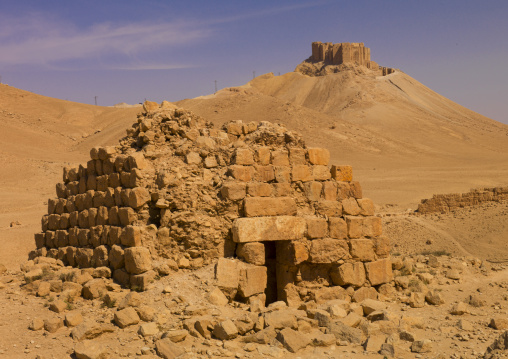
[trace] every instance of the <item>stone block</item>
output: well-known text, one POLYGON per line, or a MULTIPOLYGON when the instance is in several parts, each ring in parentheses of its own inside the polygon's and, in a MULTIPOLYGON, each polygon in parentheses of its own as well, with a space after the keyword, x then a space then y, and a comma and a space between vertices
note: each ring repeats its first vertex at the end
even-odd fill
POLYGON ((362 217, 358 217, 346 216, 345 220, 346 220, 348 235, 349 238, 359 238, 363 236, 363 224, 364 218, 362 217))
POLYGON ((311 241, 311 246, 309 256, 309 262, 317 264, 331 263, 335 263, 341 260, 349 258, 349 248, 347 242, 348 241, 329 238, 316 240, 311 241))
POLYGON ((96 226, 97 208, 89 208, 88 211, 88 218, 89 226, 90 228, 96 226))
POLYGON ((311 167, 306 165, 297 165, 292 167, 291 173, 292 181, 295 182, 300 181, 304 182, 313 181, 314 179, 313 175, 312 174, 311 167))
POLYGON ((336 201, 337 199, 337 183, 332 181, 327 181, 323 182, 323 198, 328 201, 336 201))
POLYGON ((290 328, 297 329, 298 325, 296 317, 293 311, 285 310, 277 310, 265 313, 264 315, 265 327, 271 327, 274 329, 290 328))
POLYGON ((351 285, 355 287, 359 287, 363 286, 366 280, 366 276, 364 267, 363 263, 354 262, 356 263, 346 263, 334 268, 330 271, 330 274, 333 284, 341 286, 346 286, 351 285))
POLYGON ((306 154, 306 150, 302 148, 295 147, 291 147, 289 150, 289 159, 291 166, 300 165, 306 165, 307 163, 306 154))
POLYGON ((240 218, 234 220, 232 228, 233 241, 238 243, 249 242, 273 241, 282 240, 295 240, 304 238, 306 231, 306 221, 304 218, 289 216, 274 216, 272 217, 240 218))
POLYGON ((244 183, 232 182, 225 182, 221 189, 221 195, 225 198, 231 200, 237 200, 245 198, 246 194, 246 184, 244 183))
POLYGON ((276 150, 271 152, 271 161, 272 165, 277 166, 289 166, 289 159, 288 152, 286 151, 276 150))
POLYGON ((276 182, 281 183, 287 183, 291 182, 291 170, 289 167, 285 166, 275 166, 274 169, 276 182))
POLYGON ((270 197, 272 194, 272 185, 271 185, 267 183, 249 183, 247 186, 247 192, 250 196, 257 197, 270 197))
POLYGON ((123 329, 129 326, 134 325, 139 323, 140 319, 135 309, 131 307, 127 307, 127 308, 115 312, 114 317, 114 321, 117 326, 123 329))
POLYGON ((380 217, 374 216, 368 216, 370 217, 365 217, 363 221, 362 231, 364 236, 372 238, 375 237, 382 235, 382 221, 380 217))
POLYGON ((277 340, 282 343, 282 344, 289 352, 294 353, 304 348, 309 345, 311 340, 308 336, 289 328, 285 328, 280 331, 277 335, 277 340))
POLYGON ((277 197, 281 197, 288 196, 290 195, 292 190, 291 187, 290 183, 274 183, 272 184, 271 184, 273 191, 273 195, 277 197))
POLYGON ((254 168, 251 166, 231 165, 233 166, 229 166, 228 171, 229 175, 231 176, 235 179, 239 181, 247 182, 251 181, 254 174, 254 168))
POLYGON ((132 274, 131 273, 129 282, 132 290, 143 291, 149 290, 148 289, 149 285, 154 282, 157 275, 157 273, 153 270, 149 270, 140 274, 132 274))
POLYGON ((270 162, 271 158, 270 151, 268 147, 259 147, 258 149, 257 147, 255 154, 255 161, 261 165, 269 165, 271 161, 270 162))
POLYGON ((256 294, 264 293, 267 285, 267 267, 263 266, 250 266, 250 265, 240 270, 239 281, 239 294, 246 298, 256 294))
POLYGON ((326 166, 318 165, 314 165, 316 166, 312 166, 312 175, 316 181, 325 181, 330 179, 331 177, 330 169, 326 166))
POLYGON ((78 237, 79 246, 84 247, 88 246, 90 242, 90 233, 89 229, 79 229, 77 239, 78 237))
POLYGON ((373 262, 365 263, 365 267, 367 276, 367 278, 373 286, 381 284, 390 282, 393 278, 392 268, 391 261, 388 257, 387 259, 381 259, 373 262))
POLYGON ((121 226, 125 227, 126 226, 130 225, 138 219, 137 214, 132 207, 122 207, 118 209, 118 215, 121 226))
POLYGON ((129 206, 133 208, 138 208, 142 206, 146 203, 151 200, 151 198, 150 194, 146 188, 142 187, 136 187, 131 190, 129 194, 129 206))
POLYGON ((214 337, 215 337, 220 340, 230 340, 236 338, 238 335, 238 330, 237 328, 232 321, 228 319, 219 323, 218 323, 214 326, 213 333, 214 337))
POLYGON ((89 248, 78 248, 76 252, 76 262, 79 268, 89 268, 91 265, 93 254, 93 249, 89 248))
POLYGON ((362 189, 360 183, 356 181, 353 181, 349 183, 349 194, 350 196, 355 198, 356 199, 361 199, 362 197, 362 189))
POLYGON ((309 250, 305 244, 305 243, 298 241, 276 241, 276 260, 278 264, 283 264, 291 266, 293 265, 297 265, 305 261, 309 258, 309 250))
POLYGON ((105 267, 109 266, 108 254, 108 250, 106 246, 102 245, 93 249, 93 255, 92 260, 95 268, 96 267, 105 267))
POLYGON ((87 281, 83 286, 83 298, 88 299, 96 299, 100 298, 107 293, 107 288, 105 283, 103 279, 101 278, 97 278, 87 281))
POLYGON ((254 158, 253 153, 250 149, 246 148, 237 148, 235 151, 233 160, 233 164, 238 165, 253 165, 254 163, 254 158))
POLYGON ((142 231, 141 227, 129 225, 123 229, 121 233, 120 240, 121 244, 128 247, 138 247, 142 245, 142 231))
POLYGON ((127 160, 130 169, 134 169, 136 168, 140 169, 144 169, 148 164, 143 153, 139 152, 137 152, 128 156, 127 160))
POLYGON ((158 340, 155 343, 158 356, 164 359, 175 359, 180 357, 185 353, 185 349, 172 342, 170 338, 166 337, 166 338, 158 340))
POLYGON ((229 300, 219 288, 216 288, 211 291, 207 297, 208 300, 211 304, 219 306, 224 306, 228 304, 229 300))
POLYGON ((352 198, 348 198, 341 201, 342 206, 343 214, 355 216, 360 214, 361 210, 357 203, 356 199, 352 198))
POLYGON ((342 239, 346 239, 347 237, 347 226, 346 222, 343 218, 339 217, 331 217, 328 219, 329 231, 329 235, 331 238, 342 239))
POLYGON ((318 214, 329 217, 341 217, 342 215, 342 206, 339 202, 335 201, 332 201, 322 200, 318 202, 316 210, 318 214))
POLYGON ((271 182, 276 179, 275 178, 275 174, 274 167, 271 165, 255 165, 254 168, 254 177, 253 175, 254 180, 261 182, 271 182))
POLYGON ((76 312, 69 312, 71 313, 67 313, 65 317, 65 325, 70 328, 75 327, 79 325, 83 322, 83 318, 81 314, 82 313, 76 312))
POLYGON ((273 198, 269 197, 249 197, 244 199, 244 211, 246 217, 275 216, 292 216, 296 214, 297 210, 296 204, 293 198, 287 197, 277 197, 273 198))
POLYGON ((219 259, 215 267, 215 277, 217 281, 217 285, 229 298, 233 298, 236 294, 239 283, 239 262, 237 261, 225 258, 219 258, 219 259))
POLYGON ((385 258, 389 256, 390 254, 390 249, 391 247, 389 238, 382 236, 373 239, 375 252, 377 257, 380 258, 385 258))
POLYGON ((369 261, 373 261, 375 258, 374 245, 374 241, 370 239, 352 239, 349 241, 350 247, 350 253, 353 259, 358 260, 364 262, 369 261))
POLYGON ((265 264, 265 248, 264 244, 257 242, 249 242, 247 243, 239 243, 237 246, 236 253, 239 258, 248 263, 260 266, 265 264))
POLYGON ((359 214, 363 216, 373 216, 374 214, 374 204, 372 200, 368 198, 362 198, 357 200, 357 202, 360 208, 360 212, 359 214))
POLYGON ((352 182, 353 178, 353 174, 352 167, 350 166, 342 166, 332 165, 331 168, 331 176, 338 181, 352 182))
POLYGON ((125 268, 129 273, 134 274, 140 274, 147 271, 152 269, 152 262, 150 252, 147 248, 143 247, 129 247, 131 248, 126 248, 124 252, 125 268))
POLYGON ((327 166, 329 163, 330 158, 330 154, 329 150, 322 148, 309 148, 308 151, 308 158, 310 163, 314 165, 322 165, 327 166))
POLYGON ((308 238, 313 239, 320 238, 324 238, 328 236, 328 224, 326 220, 327 219, 315 217, 309 217, 311 218, 306 218, 307 226, 307 234, 308 238))
POLYGON ((309 201, 319 201, 321 197, 322 188, 322 184, 320 182, 314 181, 309 181, 311 182, 306 182, 304 185, 304 191, 306 196, 309 201))
POLYGON ((335 286, 331 287, 325 287, 314 289, 310 291, 311 298, 318 304, 326 303, 332 300, 349 300, 349 296, 346 290, 339 286, 335 286))
POLYGON ((52 318, 44 320, 44 328, 47 332, 51 333, 55 333, 56 331, 64 326, 64 323, 62 319, 60 318, 52 318))

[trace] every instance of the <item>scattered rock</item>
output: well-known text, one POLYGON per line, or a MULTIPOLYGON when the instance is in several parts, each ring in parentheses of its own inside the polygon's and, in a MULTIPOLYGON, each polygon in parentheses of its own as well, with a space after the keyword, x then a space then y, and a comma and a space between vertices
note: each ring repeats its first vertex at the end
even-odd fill
POLYGON ((432 343, 430 340, 426 339, 424 340, 417 340, 412 343, 411 347, 411 351, 415 353, 427 353, 432 352, 432 343))
POLYGON ((79 343, 74 347, 74 353, 77 359, 105 359, 109 356, 108 353, 108 348, 104 346, 89 340, 84 341, 79 343))
POLYGON ((215 325, 213 331, 213 335, 217 338, 221 340, 228 340, 236 338, 238 335, 238 330, 232 321, 228 319, 228 320, 223 321, 215 325))
POLYGON ((293 353, 294 353, 310 344, 310 340, 307 336, 289 328, 282 329, 277 335, 277 339, 283 344, 284 348, 293 353))
POLYGON ((131 307, 129 307, 115 312, 114 316, 114 320, 115 324, 121 328, 125 328, 125 327, 139 323, 140 319, 135 309, 131 307))
POLYGON ((164 359, 174 359, 178 358, 184 354, 185 354, 185 350, 181 347, 174 343, 168 338, 164 338, 159 340, 155 342, 157 354, 164 359))

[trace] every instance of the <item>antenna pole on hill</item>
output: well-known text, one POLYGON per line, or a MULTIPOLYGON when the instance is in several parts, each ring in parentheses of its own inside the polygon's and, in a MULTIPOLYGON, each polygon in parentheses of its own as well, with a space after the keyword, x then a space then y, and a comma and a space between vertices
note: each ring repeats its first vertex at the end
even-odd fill
POLYGON ((215 86, 215 90, 214 94, 217 93, 217 80, 214 80, 215 86))
POLYGON ((93 97, 95 98, 95 104, 97 107, 97 98, 98 96, 93 97))

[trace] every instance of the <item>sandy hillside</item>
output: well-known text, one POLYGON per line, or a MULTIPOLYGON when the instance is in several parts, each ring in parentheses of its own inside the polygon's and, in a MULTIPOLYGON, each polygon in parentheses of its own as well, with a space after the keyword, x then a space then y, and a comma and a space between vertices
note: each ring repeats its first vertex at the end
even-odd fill
POLYGON ((0 261, 9 267, 17 267, 33 246, 33 233, 39 230, 41 216, 44 212, 46 199, 55 196, 55 184, 61 179, 62 167, 69 164, 76 165, 85 162, 90 148, 96 145, 116 144, 119 138, 125 134, 125 130, 134 122, 139 109, 135 108, 119 109, 86 105, 45 97, 4 85, 0 85, 0 163, 0 239, 2 243, 0 261), (11 222, 21 223, 10 228, 11 222))

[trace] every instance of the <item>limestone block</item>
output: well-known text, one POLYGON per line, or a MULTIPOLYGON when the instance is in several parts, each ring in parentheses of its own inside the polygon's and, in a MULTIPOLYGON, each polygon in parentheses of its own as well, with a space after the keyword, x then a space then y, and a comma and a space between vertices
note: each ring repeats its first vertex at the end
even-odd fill
POLYGON ((97 178, 95 174, 89 174, 86 181, 86 186, 87 190, 96 190, 97 186, 97 178))
POLYGON ((233 164, 240 165, 253 165, 254 163, 254 158, 253 153, 250 149, 246 148, 237 148, 235 151, 233 159, 233 164))
POLYGON ((69 242, 68 237, 68 232, 64 230, 57 230, 55 233, 55 241, 56 247, 63 247, 68 246, 69 242))
POLYGON ((310 163, 314 165, 323 165, 327 166, 329 163, 330 158, 330 154, 329 150, 321 148, 309 148, 308 151, 308 158, 310 163))
POLYGON ((52 318, 44 320, 44 328, 47 332, 51 333, 55 333, 56 331, 64 326, 64 323, 62 319, 57 317, 58 318, 52 318))
POLYGON ((92 206, 96 208, 98 208, 105 205, 105 200, 106 194, 104 191, 100 191, 98 190, 96 191, 95 191, 92 202, 92 206))
POLYGON ((113 173, 108 176, 108 187, 113 188, 115 188, 121 186, 121 182, 120 175, 119 173, 113 173))
POLYGON ((244 211, 246 217, 275 216, 292 216, 296 214, 297 210, 296 204, 293 198, 287 197, 278 197, 274 198, 268 197, 249 197, 244 199, 244 211))
POLYGON ((352 300, 357 303, 367 303, 364 301, 368 300, 372 300, 377 301, 378 297, 378 294, 375 288, 371 287, 362 287, 358 289, 357 289, 353 295, 352 300))
POLYGON ((328 236, 328 224, 326 220, 327 219, 315 217, 309 217, 311 218, 306 218, 307 226, 307 234, 308 238, 312 239, 319 238, 323 238, 328 236))
POLYGON ((235 179, 240 181, 247 182, 251 181, 254 174, 254 168, 251 166, 247 166, 233 165, 228 167, 228 171, 229 175, 233 177, 235 179))
POLYGON ((186 163, 190 165, 194 164, 196 165, 200 164, 202 160, 200 155, 196 152, 189 152, 185 157, 186 163))
POLYGON ((353 181, 349 183, 349 194, 350 196, 355 198, 356 199, 361 199, 362 197, 362 189, 360 183, 356 181, 353 181))
POLYGON ((306 182, 304 185, 304 190, 305 194, 309 201, 319 201, 321 197, 322 188, 323 186, 320 182, 314 181, 309 181, 311 182, 306 182))
POLYGON ((120 181, 122 186, 126 188, 129 188, 131 183, 131 176, 130 172, 123 172, 121 173, 120 174, 120 181))
POLYGON ((289 328, 283 328, 277 335, 277 340, 282 343, 282 344, 289 352, 294 353, 304 348, 309 345, 311 340, 308 336, 289 328))
POLYGON ((77 227, 78 225, 79 213, 78 211, 74 211, 70 213, 69 218, 69 226, 72 227, 77 227))
POLYGON ((241 182, 225 182, 221 189, 221 195, 225 198, 231 200, 237 200, 245 198, 246 194, 246 184, 241 182))
POLYGON ((356 199, 352 198, 346 198, 348 199, 343 199, 341 203, 342 205, 343 214, 347 215, 351 215, 354 216, 359 215, 361 210, 357 203, 356 199))
POLYGON ((117 245, 113 245, 109 253, 109 261, 112 268, 115 269, 123 268, 125 263, 124 260, 124 251, 121 247, 117 245))
POLYGON ((337 199, 337 183, 332 181, 325 181, 327 182, 323 182, 323 192, 322 194, 324 199, 328 201, 336 201, 337 199))
POLYGON ((264 244, 257 242, 249 242, 247 243, 239 243, 237 246, 236 253, 239 258, 248 263, 261 266, 265 264, 265 248, 264 244))
POLYGON ((237 261, 225 258, 219 258, 219 259, 215 267, 215 277, 217 281, 217 285, 229 298, 233 298, 236 294, 239 283, 239 262, 237 261))
POLYGON ((389 238, 382 236, 373 239, 374 243, 374 247, 376 255, 379 258, 385 258, 389 256, 390 254, 390 249, 391 247, 389 238))
POLYGON ((90 228, 96 226, 97 208, 89 208, 88 211, 88 216, 89 226, 90 228))
POLYGON ((133 208, 138 208, 142 206, 147 202, 151 200, 151 198, 150 194, 146 188, 142 187, 137 187, 133 189, 132 189, 129 194, 129 206, 133 208))
POLYGON ((373 286, 381 284, 390 282, 393 278, 392 268, 391 261, 388 257, 387 259, 381 259, 373 262, 365 263, 365 267, 367 276, 367 278, 373 286))
POLYGON ((363 286, 366 280, 366 276, 364 267, 363 263, 356 262, 354 263, 346 263, 340 266, 336 267, 331 270, 330 274, 333 284, 341 286, 346 286, 351 285, 355 287, 359 287, 363 286))
POLYGON ((218 166, 218 163, 216 157, 212 155, 208 156, 204 159, 204 164, 205 168, 214 168, 218 166))
POLYGON ((117 226, 120 224, 119 215, 118 213, 119 209, 117 206, 112 206, 109 210, 107 215, 108 221, 107 223, 113 226, 117 226))
POLYGON ((108 176, 106 175, 101 175, 103 176, 98 176, 96 179, 96 190, 99 191, 106 191, 108 187, 108 176))
POLYGON ((91 160, 87 162, 86 171, 87 172, 87 176, 95 175, 96 173, 95 164, 95 160, 91 160))
POLYGON ((362 198, 364 199, 358 199, 357 202, 360 208, 360 214, 363 216, 373 216, 374 214, 374 205, 372 200, 367 198, 362 198))
POLYGON ((341 181, 350 182, 353 180, 353 176, 352 167, 350 166, 342 166, 332 165, 331 170, 331 176, 338 181, 341 181))
POLYGON ((221 340, 230 340, 236 338, 238 335, 238 330, 237 328, 232 321, 228 319, 219 323, 218 323, 214 326, 213 333, 214 337, 221 340))
POLYGON ((95 191, 93 190, 89 190, 85 193, 84 200, 84 207, 85 209, 89 209, 93 207, 93 199, 95 195, 95 191))
POLYGON ((140 274, 147 271, 152 269, 152 262, 150 252, 147 248, 143 247, 129 247, 131 248, 126 248, 124 252, 125 268, 129 273, 134 274, 140 274))
POLYGON ((97 177, 100 176, 102 176, 104 174, 103 171, 103 164, 102 160, 98 159, 99 160, 95 160, 95 170, 97 177))
POLYGON ((274 166, 270 165, 255 165, 254 168, 254 178, 256 181, 263 182, 270 182, 274 180, 275 179, 275 175, 274 166))
POLYGON ((140 274, 132 274, 131 273, 129 282, 132 290, 137 290, 144 291, 148 290, 149 284, 154 282, 157 275, 157 273, 153 270, 149 270, 145 272, 140 274))
POLYGON ((288 152, 283 150, 276 150, 271 152, 271 161, 272 165, 277 166, 289 166, 289 159, 288 152))
POLYGON ((107 208, 103 206, 102 206, 98 208, 96 220, 96 224, 99 225, 107 225, 108 223, 108 221, 109 213, 107 208))
POLYGON ((297 166, 293 166, 291 171, 292 181, 295 182, 300 181, 304 182, 313 181, 314 179, 313 175, 312 174, 311 167, 306 165, 295 165, 297 166))
POLYGON ((137 152, 127 157, 128 164, 130 169, 138 168, 139 169, 143 169, 147 166, 147 162, 142 152, 137 152))
POLYGON ((36 233, 34 236, 36 247, 38 249, 39 249, 45 246, 45 242, 46 234, 43 232, 39 233, 36 233))
POLYGON ((329 229, 329 235, 331 238, 342 239, 346 239, 348 231, 347 230, 347 226, 346 222, 343 218, 339 217, 331 217, 328 219, 329 229))
POLYGON ((77 248, 72 246, 68 246, 70 247, 66 247, 66 258, 68 265, 74 267, 76 264, 75 258, 77 250, 77 248))
POLYGON ((135 309, 131 307, 127 307, 127 308, 115 312, 114 317, 114 321, 116 325, 123 329, 127 327, 127 326, 134 325, 139 323, 140 319, 135 309))
POLYGON ((78 234, 78 240, 79 246, 84 247, 88 246, 90 242, 90 233, 89 229, 79 229, 78 234))
POLYGON ((255 154, 255 161, 261 165, 269 165, 271 157, 269 148, 267 147, 259 147, 258 149, 257 147, 255 154))
POLYGON ((58 198, 66 198, 67 196, 67 189, 64 183, 60 183, 56 184, 56 194, 58 198))
POLYGON ((265 327, 271 327, 275 329, 290 328, 297 329, 298 326, 296 317, 293 311, 286 310, 277 310, 275 311, 264 313, 265 327))
MULTIPOLYGON (((60 199, 55 200, 54 206, 55 204, 54 213, 56 214, 62 215, 65 211, 66 199, 62 198, 58 198, 60 199)), ((49 208, 49 205, 48 206, 49 208)))
POLYGON ((185 348, 181 347, 176 344, 171 340, 172 338, 167 337, 156 341, 155 346, 156 344, 156 349, 158 356, 164 359, 175 359, 181 357, 185 352, 185 348))
POLYGON ((90 243, 92 247, 96 247, 100 245, 101 243, 101 239, 103 232, 103 227, 101 226, 95 226, 90 228, 90 243))
POLYGON ((135 211, 130 207, 122 207, 118 209, 118 214, 121 226, 126 226, 130 225, 135 221, 137 220, 137 215, 135 211))
POLYGON ((315 240, 311 241, 310 255, 309 262, 317 264, 318 263, 335 263, 340 260, 349 258, 349 248, 346 240, 342 240, 327 238, 325 239, 315 240))
POLYGON ((267 267, 261 266, 248 265, 240 270, 239 279, 239 285, 238 289, 240 294, 245 298, 247 298, 255 294, 264 293, 267 285, 267 267))
POLYGON ((59 226, 60 229, 67 229, 69 228, 69 224, 70 214, 68 213, 62 213, 60 217, 59 226))
POLYGON ((228 304, 229 300, 219 288, 214 288, 216 289, 211 290, 207 298, 210 303, 214 305, 220 306, 224 306, 228 304))
POLYGON ((350 253, 352 258, 363 262, 368 261, 372 261, 375 259, 374 246, 374 241, 370 239, 352 239, 349 241, 350 247, 350 253))
POLYGON ((108 250, 106 246, 102 245, 95 248, 94 247, 93 254, 93 258, 92 260, 94 264, 94 267, 105 267, 109 266, 108 254, 108 250))
POLYGON ((364 218, 360 217, 346 216, 346 220, 348 233, 348 237, 351 238, 358 238, 362 237, 363 233, 363 224, 364 218))
POLYGON ((272 193, 272 185, 271 185, 267 183, 251 183, 247 184, 247 192, 250 196, 257 197, 270 197, 272 193))
POLYGON ((83 287, 83 298, 88 299, 96 299, 100 298, 107 293, 107 290, 106 285, 103 279, 101 278, 96 278, 86 282, 83 287))
POLYGON ((337 200, 339 200, 339 201, 350 197, 351 192, 350 183, 348 182, 335 182, 335 183, 337 187, 337 200))
POLYGON ((365 217, 363 221, 363 235, 367 237, 377 237, 381 235, 382 233, 382 221, 380 217, 372 216, 368 216, 370 217, 365 217))
POLYGON ((305 165, 307 164, 306 155, 306 150, 302 148, 295 147, 291 147, 289 150, 289 157, 290 163, 292 166, 297 165, 305 165))
POLYGON ((49 215, 43 215, 41 218, 41 228, 42 232, 46 232, 48 229, 49 215))
POLYGON ((45 241, 46 247, 51 248, 57 247, 56 246, 56 241, 55 239, 56 235, 54 231, 49 231, 49 230, 45 232, 45 241))
POLYGON ((339 202, 335 201, 320 200, 317 205, 317 209, 316 209, 318 214, 329 217, 341 217, 342 215, 342 206, 339 202))
POLYGON ((276 241, 276 260, 278 264, 293 265, 297 265, 309 259, 309 250, 304 242, 296 241, 276 241))
POLYGON ((289 167, 285 166, 276 166, 274 167, 275 175, 275 180, 279 183, 287 183, 291 182, 291 170, 289 167))
POLYGON ((142 245, 142 232, 140 227, 130 225, 124 228, 123 229, 120 238, 121 244, 128 247, 138 247, 142 245))
POLYGON ((315 180, 321 181, 325 181, 331 178, 331 174, 329 169, 328 166, 318 165, 314 165, 316 166, 312 166, 312 176, 313 176, 315 180))
POLYGON ((295 240, 304 238, 306 231, 306 222, 304 218, 289 216, 275 216, 273 217, 239 218, 234 220, 232 228, 233 241, 238 243, 280 240, 295 240))
POLYGON ((314 299, 317 304, 320 304, 328 302, 332 300, 337 300, 335 299, 344 300, 349 300, 349 296, 347 291, 343 288, 339 286, 333 286, 331 287, 323 287, 311 290, 311 298, 314 299))
POLYGON ((291 192, 291 187, 290 183, 272 183, 271 186, 273 190, 273 195, 277 197, 279 197, 290 196, 291 192))
POLYGON ((48 216, 48 229, 53 230, 57 230, 59 229, 60 215, 56 214, 52 214, 48 216))

